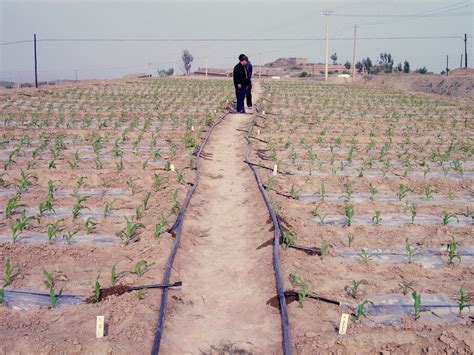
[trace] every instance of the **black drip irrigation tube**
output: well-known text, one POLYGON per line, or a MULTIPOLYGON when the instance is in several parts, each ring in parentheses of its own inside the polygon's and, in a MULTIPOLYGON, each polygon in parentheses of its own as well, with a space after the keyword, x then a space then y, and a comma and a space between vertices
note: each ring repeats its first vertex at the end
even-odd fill
MULTIPOLYGON (((229 111, 216 120, 216 121, 209 129, 204 140, 195 154, 196 158, 196 175, 191 189, 187 195, 183 205, 180 209, 174 225, 167 231, 174 237, 174 240, 168 260, 165 269, 162 284, 169 284, 172 266, 179 247, 185 214, 191 199, 198 185, 200 177, 200 158, 204 148, 214 128, 223 121, 223 119, 231 112, 229 111)), ((163 334, 165 317, 167 308, 167 304, 168 288, 164 288, 162 293, 161 302, 157 325, 151 354, 155 355, 159 353, 162 335, 163 334)))
MULTIPOLYGON (((255 123, 255 119, 253 119, 250 124, 244 139, 247 139, 248 147, 244 162, 249 166, 253 173, 260 191, 263 197, 269 213, 273 222, 274 228, 273 253, 273 262, 275 277, 277 294, 280 307, 281 324, 282 332, 282 343, 284 354, 289 355, 291 354, 291 342, 289 324, 289 320, 283 283, 280 270, 280 262, 279 258, 280 244, 280 238, 281 232, 277 216, 272 206, 268 195, 265 189, 254 165, 249 160, 249 155, 252 148, 250 132, 255 123)), ((258 111, 258 104, 257 106, 257 113, 258 111)))

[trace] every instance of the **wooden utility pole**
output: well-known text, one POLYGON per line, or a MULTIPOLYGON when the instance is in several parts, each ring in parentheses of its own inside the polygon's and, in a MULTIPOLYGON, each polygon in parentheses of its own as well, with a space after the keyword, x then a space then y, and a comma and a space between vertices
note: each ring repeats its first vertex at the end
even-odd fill
POLYGON ((325 81, 329 80, 328 79, 328 73, 329 53, 329 16, 334 12, 331 10, 324 10, 323 13, 326 17, 326 51, 325 70, 325 81))
POLYGON ((34 34, 34 52, 35 70, 35 87, 38 88, 38 84, 37 67, 37 45, 36 34, 34 34))
POLYGON ((447 54, 446 59, 446 74, 448 77, 449 71, 449 57, 447 54))
POLYGON ((464 52, 465 68, 469 67, 468 66, 468 62, 467 45, 467 34, 465 34, 464 37, 465 50, 464 52))
POLYGON ((356 49, 356 45, 357 27, 359 26, 355 25, 354 26, 354 32, 353 49, 352 66, 352 82, 354 81, 355 73, 355 67, 356 49))
POLYGON ((463 66, 463 54, 461 54, 460 68, 464 67, 463 66))

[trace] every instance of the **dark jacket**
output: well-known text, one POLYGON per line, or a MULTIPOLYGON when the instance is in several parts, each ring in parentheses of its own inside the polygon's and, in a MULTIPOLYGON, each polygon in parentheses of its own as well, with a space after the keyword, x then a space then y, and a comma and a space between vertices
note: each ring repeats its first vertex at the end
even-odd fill
POLYGON ((251 79, 253 74, 253 67, 250 61, 248 61, 246 66, 248 77, 249 83, 251 79))
POLYGON ((241 84, 243 88, 244 87, 248 84, 249 81, 247 71, 246 73, 246 68, 239 62, 234 68, 233 73, 233 77, 234 85, 236 88, 238 84, 241 84))

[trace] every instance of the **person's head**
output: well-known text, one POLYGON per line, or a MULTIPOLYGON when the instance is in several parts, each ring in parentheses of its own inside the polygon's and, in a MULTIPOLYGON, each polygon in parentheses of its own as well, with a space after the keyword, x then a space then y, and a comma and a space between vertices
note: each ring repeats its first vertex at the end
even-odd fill
POLYGON ((241 64, 246 65, 248 61, 248 57, 244 54, 240 54, 239 56, 239 60, 241 64))

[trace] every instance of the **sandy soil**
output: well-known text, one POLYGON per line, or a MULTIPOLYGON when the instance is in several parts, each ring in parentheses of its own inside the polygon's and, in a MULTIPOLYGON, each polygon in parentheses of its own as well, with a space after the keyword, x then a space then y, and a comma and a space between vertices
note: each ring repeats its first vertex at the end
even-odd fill
MULTIPOLYGON (((202 161, 202 176, 186 216, 181 247, 174 265, 175 277, 183 280, 184 286, 172 298, 163 336, 162 352, 167 354, 213 352, 233 343, 236 349, 244 349, 253 353, 277 353, 281 351, 280 319, 278 310, 265 304, 276 293, 271 254, 271 248, 257 249, 259 245, 271 239, 272 235, 267 224, 268 214, 252 174, 247 165, 243 162, 246 150, 246 144, 240 129, 245 129, 250 120, 251 115, 228 115, 222 123, 216 127, 205 149, 205 154, 210 154, 210 158, 202 161)), ((255 84, 256 100, 258 100, 258 85, 255 84)))

